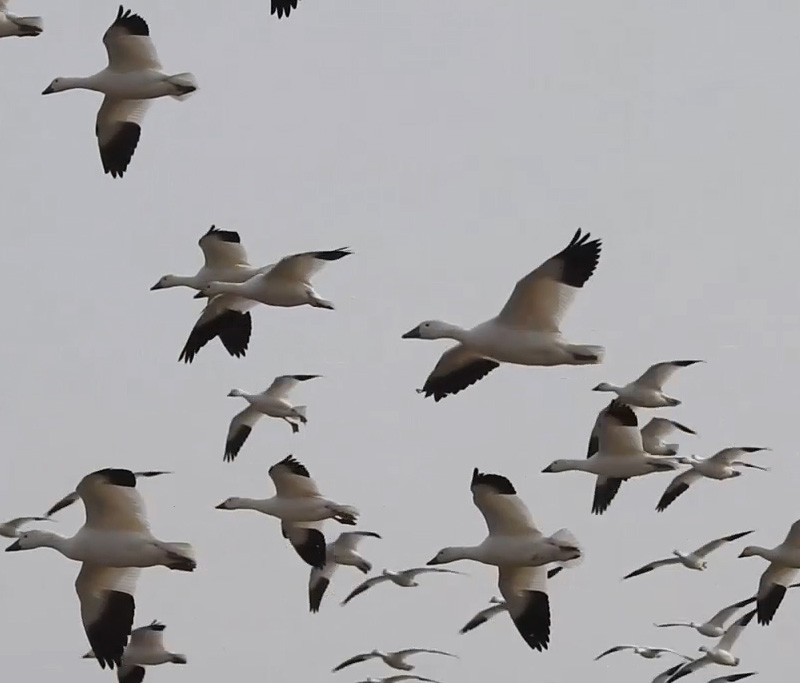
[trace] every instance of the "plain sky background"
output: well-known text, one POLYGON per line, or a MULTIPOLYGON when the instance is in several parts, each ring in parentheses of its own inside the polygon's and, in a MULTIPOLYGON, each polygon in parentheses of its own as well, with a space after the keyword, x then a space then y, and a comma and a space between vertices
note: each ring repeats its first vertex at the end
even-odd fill
MULTIPOLYGON (((748 543, 778 544, 798 515, 797 386, 798 219, 800 215, 797 68, 800 58, 800 9, 796 2, 717 0, 535 2, 304 0, 287 21, 270 16, 267 0, 171 2, 140 0, 129 7, 147 18, 166 72, 194 71, 201 89, 185 102, 157 100, 147 114, 138 150, 123 180, 103 175, 93 131, 100 95, 86 92, 39 95, 55 76, 89 75, 106 65, 101 36, 115 16, 118 3, 17 0, 11 9, 46 18, 41 38, 0 40, 3 218, 0 282, 4 292, 2 428, 5 472, 0 484, 0 518, 41 513, 89 472, 107 466, 176 471, 140 484, 156 535, 195 543, 200 566, 194 574, 145 569, 138 587, 136 625, 162 619, 168 648, 189 655, 189 666, 162 666, 147 673, 151 681, 210 683, 237 676, 245 680, 348 681, 393 672, 375 661, 332 675, 329 668, 359 651, 420 646, 452 650, 461 660, 420 656, 416 673, 447 681, 646 682, 671 663, 618 655, 594 664, 593 656, 616 643, 663 645, 689 652, 714 642, 692 632, 653 629, 653 620, 701 620, 755 590, 764 561, 735 558, 745 541, 718 551, 705 574, 670 568, 623 583, 619 578, 643 563, 736 531, 756 529, 748 543), (338 603, 362 577, 354 568, 339 569, 318 616, 307 612, 307 568, 280 536, 278 521, 256 513, 213 510, 227 496, 272 496, 267 468, 291 452, 307 465, 326 495, 362 510, 361 528, 384 535, 361 546, 377 570, 422 565, 443 546, 479 543, 486 530, 468 490, 473 466, 509 476, 545 532, 568 526, 585 545, 587 560, 551 582, 552 646, 542 655, 528 649, 504 616, 463 637, 456 631, 497 592, 495 569, 468 563, 453 566, 470 576, 426 576, 414 590, 382 585, 342 608, 338 603), (448 342, 402 341, 400 335, 428 317, 471 326, 497 313, 517 279, 564 246, 578 226, 603 239, 602 260, 563 324, 569 340, 606 346, 604 365, 574 368, 502 367, 469 390, 436 404, 415 394, 448 342), (701 357, 709 362, 680 371, 667 387, 684 405, 660 412, 694 427, 700 436, 681 438, 684 453, 707 455, 730 444, 771 446, 753 460, 773 468, 726 482, 702 482, 661 515, 653 510, 669 475, 628 482, 604 517, 590 516, 593 477, 580 473, 540 475, 553 458, 582 457, 595 416, 610 396, 589 391, 598 381, 626 382, 657 360, 701 357), (356 254, 325 268, 315 283, 337 310, 257 308, 247 359, 231 359, 216 340, 189 367, 176 360, 201 306, 187 289, 147 291, 163 273, 193 274, 202 262, 197 240, 211 224, 239 231, 255 265, 295 252, 351 246, 356 254), (301 386, 293 398, 309 406, 309 424, 296 436, 280 421, 262 420, 233 465, 221 461, 228 420, 244 403, 225 397, 232 386, 256 392, 284 373, 320 373, 326 377, 301 386)), ((79 566, 50 550, 1 556, 3 678, 81 683, 110 678, 80 656, 87 648, 73 585, 79 566)), ((771 627, 749 626, 736 648, 745 669, 774 682, 795 675, 800 596, 789 595, 771 627)), ((83 521, 80 505, 59 514, 51 529, 70 536, 83 521)), ((731 671, 718 666, 692 677, 700 682, 731 671)))

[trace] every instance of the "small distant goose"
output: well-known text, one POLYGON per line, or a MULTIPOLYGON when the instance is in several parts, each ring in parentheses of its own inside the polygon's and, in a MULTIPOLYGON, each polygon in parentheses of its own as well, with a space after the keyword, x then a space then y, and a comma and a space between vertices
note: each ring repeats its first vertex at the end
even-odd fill
POLYGON ((457 657, 456 655, 443 651, 433 649, 417 648, 411 648, 389 652, 378 650, 372 650, 371 652, 359 654, 346 660, 334 668, 331 672, 337 672, 349 666, 375 658, 380 658, 384 663, 393 668, 405 671, 410 671, 414 669, 414 665, 407 662, 406 658, 412 655, 423 653, 437 654, 452 657, 457 657))
POLYGON ((191 363, 201 348, 217 336, 230 355, 241 358, 246 354, 252 329, 250 310, 259 303, 279 307, 294 307, 306 305, 333 311, 333 303, 320 297, 311 284, 311 279, 326 263, 338 260, 353 253, 348 247, 334 250, 298 253, 285 257, 276 263, 258 269, 257 273, 243 282, 227 282, 213 281, 202 286, 200 293, 211 298, 195 324, 179 357, 179 361, 191 363))
POLYGON ((307 468, 290 455, 269 468, 268 473, 275 486, 276 495, 267 499, 255 499, 231 497, 217 505, 215 509, 228 510, 254 510, 280 519, 283 536, 288 539, 300 557, 313 568, 322 569, 326 562, 326 542, 319 523, 326 519, 333 519, 342 524, 354 526, 359 513, 354 507, 339 504, 322 497, 316 483, 311 477, 307 468))
POLYGON ((199 291, 194 298, 202 298, 206 296, 200 290, 212 281, 242 282, 271 267, 257 268, 250 265, 247 254, 238 232, 220 229, 213 225, 199 240, 198 244, 204 256, 204 265, 193 276, 182 276, 171 274, 164 275, 149 289, 153 291, 176 287, 188 287, 199 291))
POLYGON ((761 576, 757 596, 757 611, 759 624, 766 625, 770 623, 783 600, 787 589, 800 568, 800 519, 792 524, 787 535, 782 543, 771 549, 758 546, 746 546, 738 557, 744 557, 759 556, 771 563, 761 576))
MULTIPOLYGON (((73 504, 79 500, 80 496, 77 491, 73 491, 65 496, 51 507, 46 513, 47 518, 73 504)), ((133 472, 135 478, 147 478, 173 473, 168 471, 138 471, 140 472, 133 472)))
POLYGON ((632 645, 617 645, 603 652, 595 658, 595 662, 610 654, 627 650, 646 659, 654 659, 659 658, 665 654, 673 654, 687 661, 692 661, 691 657, 682 654, 674 650, 667 648, 638 646, 632 645))
MULTIPOLYGON (((692 628, 702 635, 717 638, 722 636, 725 631, 725 622, 738 610, 756 601, 758 596, 754 595, 749 598, 733 603, 720 610, 707 621, 702 623, 694 622, 682 622, 656 623, 653 625, 660 628, 673 627, 687 627, 692 628)), ((800 583, 797 583, 789 585, 788 588, 800 587, 800 583)))
MULTIPOLYGON (((458 632, 463 635, 473 630, 495 616, 508 610, 507 604, 504 600, 494 597, 490 599, 491 605, 475 614, 458 632)), ((552 578, 563 570, 564 566, 558 566, 548 571, 548 579, 552 578)))
POLYGON ((487 525, 488 535, 480 545, 468 547, 450 547, 442 549, 428 564, 434 565, 462 560, 471 560, 498 567, 498 587, 508 606, 508 612, 519 633, 531 648, 542 651, 548 648, 550 637, 550 608, 547 586, 548 573, 545 564, 558 562, 568 566, 579 563, 584 557, 576 538, 565 528, 546 538, 536 526, 526 506, 518 496, 512 482, 502 475, 482 473, 475 467, 471 483, 474 504, 482 514, 487 525))
POLYGON ((680 368, 703 362, 699 360, 677 360, 673 361, 655 363, 637 379, 623 386, 616 386, 603 382, 594 387, 593 391, 616 393, 621 400, 632 406, 647 408, 674 407, 682 404, 679 400, 665 395, 662 390, 663 384, 680 368))
POLYGON ((463 572, 443 568, 431 567, 417 567, 395 572, 390 570, 384 569, 380 575, 374 576, 360 583, 340 604, 345 605, 357 596, 363 593, 374 586, 386 582, 390 582, 401 587, 416 587, 420 584, 415 580, 418 575, 430 573, 443 573, 459 575, 464 575, 463 572))
POLYGON ((234 416, 230 423, 225 445, 224 461, 231 462, 235 459, 254 426, 262 416, 280 418, 290 425, 293 433, 299 432, 299 424, 307 424, 306 405, 292 405, 287 398, 290 391, 302 382, 321 377, 318 375, 287 375, 276 377, 266 390, 257 394, 249 394, 234 388, 228 393, 228 397, 239 397, 247 400, 248 406, 234 416))
POLYGON ((296 9, 299 0, 271 0, 271 15, 277 14, 278 19, 289 16, 292 9, 296 9))
POLYGON ((19 528, 23 525, 36 521, 51 521, 48 516, 44 517, 32 516, 15 518, 3 523, 0 523, 0 536, 8 538, 18 538, 21 533, 19 528))
POLYGON ((689 469, 676 476, 668 485, 657 504, 656 511, 663 512, 673 502, 690 488, 692 484, 704 478, 721 480, 738 477, 743 473, 733 468, 740 466, 764 471, 768 469, 747 462, 735 459, 745 454, 771 450, 765 447, 733 447, 726 448, 707 458, 698 458, 694 457, 684 458, 678 458, 676 462, 691 465, 689 469))
POLYGON ((55 549, 67 558, 83 563, 75 584, 81 607, 81 615, 88 640, 101 668, 120 666, 134 616, 134 591, 140 568, 162 565, 174 570, 193 571, 196 566, 191 545, 184 543, 167 543, 156 539, 149 530, 143 500, 135 487, 136 477, 131 470, 106 468, 85 476, 75 489, 85 506, 86 522, 74 537, 66 538, 46 531, 27 531, 5 550, 16 551, 47 547, 55 549))
POLYGON ((368 574, 372 569, 372 564, 360 555, 357 551, 358 541, 368 537, 381 539, 380 535, 374 532, 366 531, 342 532, 335 542, 327 544, 325 565, 322 569, 312 568, 310 574, 308 590, 310 611, 315 613, 319 611, 322 600, 337 566, 356 566, 363 574, 368 574))
MULTIPOLYGON (((154 620, 151 624, 134 629, 131 633, 130 641, 126 648, 122 657, 122 662, 118 669, 118 683, 140 683, 145 679, 145 666, 154 666, 166 663, 186 664, 188 660, 185 655, 170 652, 165 649, 163 643, 163 633, 166 626, 154 620)), ((95 658, 94 652, 90 650, 83 658, 95 658)))
POLYGON ((649 563, 623 577, 623 580, 647 573, 661 567, 676 564, 680 564, 687 568, 701 571, 707 569, 707 562, 704 558, 725 544, 739 539, 752 533, 753 530, 736 533, 710 541, 688 554, 678 550, 673 550, 674 557, 666 558, 649 563))
POLYGON ((358 683, 400 683, 403 681, 411 681, 409 680, 420 681, 426 683, 440 683, 439 681, 415 675, 404 674, 400 675, 395 675, 381 678, 369 677, 358 683))
POLYGON ((668 683, 675 681, 710 664, 716 664, 734 667, 739 665, 740 658, 732 654, 731 650, 745 628, 756 614, 756 610, 752 610, 733 623, 726 631, 716 646, 711 648, 703 645, 697 649, 705 654, 683 665, 667 679, 668 683))
POLYGON ((57 78, 43 91, 43 95, 74 89, 86 89, 102 93, 106 96, 97 114, 96 131, 104 172, 114 177, 122 177, 126 171, 138 144, 141 132, 141 122, 152 99, 167 96, 181 101, 197 90, 197 82, 191 73, 164 74, 152 40, 147 22, 140 16, 120 6, 116 18, 102 38, 108 54, 108 67, 91 76, 80 78, 57 78))
MULTIPOLYGON (((672 456, 677 454, 680 444, 665 443, 664 438, 675 429, 690 434, 696 434, 695 431, 678 422, 664 418, 657 417, 651 419, 641 430, 642 444, 644 452, 653 455, 672 456)), ((589 458, 599 450, 599 426, 605 413, 601 410, 596 420, 591 433, 586 457, 589 458)))
POLYGON ((675 461, 645 453, 636 415, 630 407, 618 399, 614 399, 598 416, 594 430, 597 434, 596 451, 590 438, 589 455, 585 460, 560 459, 555 461, 541 472, 546 473, 555 473, 569 471, 582 471, 597 475, 591 513, 599 515, 606 511, 617 494, 624 480, 657 472, 676 470, 678 465, 675 461))
POLYGON ((520 280, 499 315, 470 329, 435 320, 425 321, 402 336, 406 339, 450 339, 460 342, 443 353, 420 392, 433 397, 436 402, 469 387, 503 363, 531 366, 581 365, 601 363, 604 352, 603 346, 572 345, 563 340, 560 330, 561 321, 575 296, 594 272, 600 257, 601 243, 599 239, 592 240, 579 229, 566 247, 520 280))
POLYGON ((43 30, 43 22, 41 17, 19 17, 7 11, 9 0, 0 0, 0 38, 13 36, 22 37, 35 37, 41 34, 43 30))

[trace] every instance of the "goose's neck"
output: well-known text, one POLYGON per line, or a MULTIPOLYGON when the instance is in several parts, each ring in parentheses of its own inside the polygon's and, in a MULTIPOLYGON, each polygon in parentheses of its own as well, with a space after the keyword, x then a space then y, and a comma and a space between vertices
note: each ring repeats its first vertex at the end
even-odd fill
POLYGON ((467 341, 470 336, 469 331, 459 326, 448 323, 442 323, 439 333, 440 337, 454 340, 463 343, 467 341))
POLYGON ((262 511, 266 506, 264 505, 270 501, 268 500, 264 500, 248 498, 241 498, 241 497, 230 501, 229 504, 230 509, 241 509, 262 511))
POLYGON ((37 547, 44 547, 54 549, 70 559, 79 560, 80 558, 76 557, 73 548, 72 538, 67 538, 51 532, 39 532, 37 547))
POLYGON ((568 471, 572 470, 585 471, 591 471, 591 466, 589 462, 590 459, 563 459, 559 462, 558 471, 568 471))
POLYGON ((183 276, 175 275, 171 277, 169 284, 165 285, 168 287, 176 287, 183 286, 198 289, 205 283, 201 281, 195 276, 183 276))
POLYGON ((472 560, 479 561, 482 554, 480 551, 480 546, 459 546, 448 548, 448 561, 452 562, 462 560, 472 560))
POLYGON ((97 74, 86 77, 62 77, 58 85, 58 90, 62 91, 74 89, 82 89, 91 90, 99 92, 103 92, 99 87, 98 82, 96 78, 97 74))

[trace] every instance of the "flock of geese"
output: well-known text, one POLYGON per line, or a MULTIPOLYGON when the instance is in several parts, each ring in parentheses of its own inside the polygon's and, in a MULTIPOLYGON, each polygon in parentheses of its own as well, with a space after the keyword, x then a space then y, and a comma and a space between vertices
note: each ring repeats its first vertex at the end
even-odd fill
MULTIPOLYGON (((268 468, 276 493, 264 500, 230 496, 216 507, 220 510, 254 510, 279 520, 282 535, 309 569, 308 596, 310 612, 317 612, 338 566, 354 567, 367 577, 344 598, 343 605, 381 584, 413 588, 425 574, 462 574, 439 565, 468 560, 496 567, 500 595, 461 628, 467 634, 497 615, 507 614, 529 649, 546 651, 551 639, 550 579, 583 561, 582 545, 567 528, 547 535, 539 529, 511 481, 501 474, 473 469, 470 488, 473 501, 485 522, 489 533, 478 545, 443 547, 425 566, 371 574, 373 567, 357 550, 362 540, 381 537, 373 531, 348 530, 329 543, 322 529, 326 519, 350 528, 357 525, 359 509, 324 497, 306 466, 290 455, 268 468)), ((136 580, 142 568, 161 566, 183 573, 196 569, 194 550, 189 543, 159 540, 150 530, 138 480, 170 473, 109 467, 88 474, 43 516, 19 517, 0 525, 0 535, 15 539, 6 552, 50 548, 81 565, 75 584, 83 626, 91 650, 84 656, 116 671, 120 683, 140 683, 147 667, 166 663, 187 664, 187 656, 167 651, 163 641, 165 625, 157 621, 134 629, 136 580), (80 499, 87 518, 74 537, 65 537, 44 529, 22 530, 23 525, 43 521, 80 499)), ((571 302, 592 276, 600 260, 601 242, 579 229, 565 247, 519 280, 498 314, 469 328, 437 320, 422 321, 401 337, 420 340, 453 340, 417 392, 438 402, 476 385, 501 364, 528 366, 593 365, 603 362, 603 346, 568 342, 559 329, 571 302)), ((664 393, 664 384, 677 371, 703 361, 675 360, 656 363, 627 384, 599 383, 593 390, 615 394, 592 426, 585 458, 554 460, 542 473, 583 472, 596 477, 591 512, 599 516, 609 508, 625 481, 663 472, 675 475, 654 507, 662 513, 701 479, 721 481, 743 475, 743 468, 767 470, 743 458, 770 449, 752 446, 727 447, 708 458, 678 456, 678 445, 665 440, 674 432, 694 434, 694 430, 664 416, 654 417, 641 428, 636 409, 667 409, 682 402, 664 393)), ((231 358, 245 358, 252 332, 252 310, 259 306, 336 308, 316 291, 311 279, 326 265, 353 254, 349 247, 291 254, 263 267, 252 267, 238 233, 213 226, 198 240, 205 262, 194 275, 163 275, 151 290, 186 287, 205 303, 177 359, 191 364, 203 347, 217 338, 231 358)), ((97 91, 105 96, 97 115, 96 132, 103 169, 114 178, 124 176, 139 141, 143 116, 151 99, 168 96, 182 101, 198 88, 192 73, 163 74, 145 19, 122 7, 103 37, 109 66, 89 77, 55 78, 42 94, 79 88, 97 91)), ((651 660, 668 654, 680 660, 655 678, 653 683, 670 683, 710 665, 738 667, 734 646, 754 617, 761 625, 771 624, 800 566, 800 521, 795 521, 783 541, 771 548, 750 545, 741 549, 739 557, 759 556, 769 563, 752 595, 725 607, 707 621, 659 623, 658 628, 686 627, 718 642, 693 657, 662 647, 619 645, 602 652, 597 659, 625 650, 651 660), (737 611, 753 605, 750 609, 726 626, 737 611)), ((318 375, 296 374, 276 377, 265 391, 251 394, 235 388, 227 395, 245 400, 247 406, 231 418, 224 442, 223 461, 233 463, 256 424, 263 416, 283 420, 295 433, 308 422, 307 407, 290 401, 291 392, 318 375)), ((711 553, 754 532, 742 531, 714 539, 689 552, 676 550, 625 575, 628 580, 671 564, 702 572, 711 553)), ((415 668, 408 659, 420 654, 456 656, 436 649, 414 648, 390 652, 375 650, 354 655, 332 669, 336 672, 375 658, 403 673, 415 668)), ((43 30, 42 18, 16 16, 7 11, 8 0, 0 0, 0 36, 37 37, 43 30)), ((432 679, 405 673, 365 681, 389 683, 432 679)), ((272 14, 289 16, 298 0, 272 1, 272 14)), ((756 672, 737 672, 712 679, 718 683, 741 680, 756 672)))

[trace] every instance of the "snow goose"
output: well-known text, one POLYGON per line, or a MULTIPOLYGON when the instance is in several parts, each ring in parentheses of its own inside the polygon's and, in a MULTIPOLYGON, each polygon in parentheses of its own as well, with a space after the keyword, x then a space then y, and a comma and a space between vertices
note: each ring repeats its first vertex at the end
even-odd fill
POLYGON ((733 447, 726 448, 707 458, 678 458, 676 462, 690 465, 689 469, 676 476, 669 484, 655 507, 658 512, 663 512, 680 496, 688 490, 692 484, 704 478, 721 480, 738 477, 743 473, 734 468, 739 466, 766 471, 766 468, 735 459, 745 454, 771 450, 764 447, 733 447))
POLYGON ((278 19, 289 16, 292 9, 296 9, 299 0, 271 0, 271 15, 277 14, 278 19))
MULTIPOLYGON (((697 432, 673 420, 657 417, 651 419, 641 430, 642 443, 643 451, 648 454, 672 456, 678 453, 679 444, 665 443, 663 439, 674 430, 679 430, 693 435, 697 432)), ((587 459, 599 451, 599 426, 603 419, 604 413, 602 409, 597 417, 591 433, 587 450, 587 459)))
MULTIPOLYGON (((508 606, 504 600, 494 597, 490 599, 490 606, 481 610, 472 617, 459 631, 461 635, 468 633, 486 622, 493 617, 508 610, 508 606)), ((561 572, 564 567, 558 566, 548 570, 547 576, 549 579, 561 572)))
POLYGON ((8 12, 8 8, 9 0, 0 0, 0 38, 13 36, 22 37, 35 37, 41 34, 43 30, 43 22, 41 17, 23 17, 17 16, 8 12))
POLYGON ((731 649, 737 641, 745 627, 749 624, 757 610, 752 610, 741 617, 728 628, 716 646, 711 648, 703 645, 697 649, 705 654, 683 665, 667 679, 669 683, 676 681, 689 674, 713 663, 721 665, 734 667, 739 665, 741 659, 731 653, 731 649))
POLYGON ((471 560, 498 567, 498 587, 507 604, 509 613, 519 633, 531 648, 541 651, 548 648, 550 635, 550 611, 547 583, 548 574, 545 564, 556 562, 569 566, 579 563, 583 557, 579 544, 569 530, 563 529, 546 538, 536 526, 526 506, 518 496, 512 482, 502 475, 482 473, 476 467, 473 471, 471 486, 474 503, 483 516, 488 530, 487 538, 479 546, 443 548, 428 564, 435 565, 462 560, 471 560))
POLYGON ((583 460, 557 459, 543 470, 543 473, 554 473, 570 471, 582 471, 597 475, 591 513, 599 515, 606 511, 617 494, 624 480, 657 472, 676 470, 678 466, 677 462, 660 456, 655 456, 645 453, 637 417, 631 408, 616 398, 598 415, 595 428, 597 435, 597 450, 592 453, 593 447, 590 439, 589 457, 583 460))
POLYGON ((687 661, 691 661, 692 657, 684 655, 674 650, 667 648, 627 645, 617 645, 599 654, 594 660, 597 661, 610 654, 623 651, 631 651, 635 654, 647 659, 654 659, 659 658, 665 654, 673 654, 687 661))
POLYGON ((81 615, 88 640, 101 667, 120 665, 134 616, 134 591, 140 568, 162 565, 174 570, 192 571, 196 568, 192 547, 186 543, 166 543, 156 539, 150 531, 142 499, 136 488, 136 478, 130 469, 105 468, 84 476, 76 488, 85 508, 87 522, 71 539, 45 531, 29 531, 22 534, 6 551, 18 551, 46 547, 53 548, 68 558, 83 563, 75 584, 81 607, 81 615))
MULTIPOLYGON (((65 496, 51 507, 46 513, 46 516, 49 517, 78 501, 80 497, 77 491, 73 491, 65 496)), ((172 472, 164 471, 138 471, 140 472, 132 472, 136 478, 148 478, 158 476, 165 474, 172 474, 172 472)))
POLYGON ((199 240, 198 244, 204 256, 204 264, 194 275, 184 276, 169 274, 163 276, 149 289, 153 291, 176 287, 188 287, 199 291, 195 298, 207 296, 198 290, 213 281, 244 282, 264 269, 254 267, 249 264, 247 254, 238 232, 220 229, 213 225, 199 240))
POLYGON ((399 683, 412 680, 427 683, 439 683, 439 681, 415 675, 404 674, 400 675, 395 675, 381 678, 369 677, 358 683, 399 683))
MULTIPOLYGON (((141 683, 145 676, 145 667, 168 663, 181 664, 186 664, 188 660, 185 655, 170 652, 165 649, 163 643, 163 633, 166 627, 160 622, 154 621, 150 624, 135 629, 131 632, 130 641, 124 651, 121 664, 118 668, 118 683, 141 683)), ((90 650, 83 658, 95 658, 94 652, 90 650)))
POLYGON ((277 376, 266 390, 257 394, 249 394, 234 388, 228 393, 228 397, 239 397, 247 400, 248 406, 233 417, 230 423, 225 445, 224 461, 233 462, 256 423, 263 415, 282 419, 290 425, 293 433, 299 432, 299 423, 303 424, 307 423, 306 406, 290 404, 287 397, 290 391, 302 382, 321 377, 317 375, 298 375, 277 376))
POLYGON ((316 483, 311 477, 307 468, 290 455, 269 468, 268 473, 276 488, 276 495, 267 499, 255 499, 230 497, 215 507, 221 510, 253 510, 281 519, 283 536, 288 539, 300 557, 312 567, 323 569, 326 561, 326 541, 321 529, 321 522, 326 519, 333 519, 344 525, 355 525, 359 512, 353 507, 339 504, 322 497, 316 483))
POLYGON ((31 522, 38 521, 51 521, 48 516, 46 517, 30 516, 28 517, 19 517, 0 524, 0 536, 8 538, 18 538, 20 535, 20 527, 31 522))
POLYGON ((753 533, 753 530, 736 533, 710 541, 689 553, 685 553, 679 550, 673 550, 673 557, 663 559, 651 562, 626 575, 622 579, 627 579, 647 573, 657 568, 675 564, 680 564, 687 568, 701 571, 707 569, 707 563, 705 559, 710 553, 728 543, 753 533))
POLYGON ((364 538, 382 538, 378 533, 366 531, 354 531, 350 532, 342 532, 335 542, 327 544, 325 564, 322 569, 312 568, 310 573, 308 590, 310 611, 314 613, 319 611, 322 600, 337 566, 356 566, 363 574, 368 574, 372 569, 372 564, 360 555, 357 551, 358 543, 364 538))
POLYGON ((800 566, 800 519, 792 524, 784 541, 774 548, 765 548, 758 546, 746 546, 738 557, 759 556, 771 563, 761 576, 757 596, 757 604, 758 622, 763 625, 769 624, 772 620, 785 595, 791 581, 796 575, 800 566))
POLYGON ((680 405, 681 401, 665 395, 662 390, 663 385, 677 369, 690 366, 704 361, 696 360, 676 360, 656 363, 635 380, 623 386, 617 386, 603 382, 594 387, 592 391, 616 393, 625 403, 633 406, 647 408, 672 407, 680 405))
POLYGON ((254 275, 242 282, 213 281, 202 286, 199 294, 209 297, 209 301, 195 324, 179 357, 179 361, 191 363, 199 351, 210 341, 218 337, 231 356, 242 357, 246 354, 252 329, 250 309, 259 303, 279 307, 294 307, 306 305, 319 308, 333 310, 333 303, 321 298, 311 285, 311 278, 327 263, 338 260, 353 253, 348 247, 334 250, 298 253, 285 257, 276 263, 258 269, 254 275))
POLYGON ((404 671, 411 671, 416 667, 405 660, 409 657, 416 654, 425 653, 437 654, 452 657, 457 657, 456 655, 440 650, 420 648, 410 648, 401 650, 388 652, 375 649, 369 652, 356 655, 346 660, 332 669, 332 672, 337 672, 354 664, 366 661, 375 658, 380 658, 384 663, 393 668, 404 671))
POLYGON ((170 75, 164 74, 151 38, 147 22, 140 16, 120 6, 117 16, 102 38, 108 54, 108 67, 91 76, 76 78, 58 77, 43 91, 43 95, 74 89, 86 89, 103 93, 105 97, 97 115, 96 132, 104 172, 114 177, 122 177, 126 171, 140 139, 142 119, 152 99, 167 96, 181 101, 192 94, 198 87, 193 75, 189 73, 170 75))
POLYGON ((560 323, 576 294, 593 274, 599 260, 601 245, 600 239, 590 240, 590 234, 583 235, 579 228, 567 246, 520 280, 499 315, 470 329, 466 329, 436 320, 425 321, 402 336, 406 339, 450 339, 460 342, 443 353, 420 392, 438 402, 445 397, 462 391, 484 377, 501 363, 534 366, 583 365, 600 363, 604 352, 603 347, 571 344, 563 340, 560 331, 560 323))
POLYGON ((447 574, 464 575, 463 572, 443 568, 433 567, 417 567, 396 572, 390 570, 384 569, 381 574, 367 579, 360 584, 340 603, 344 606, 354 598, 380 583, 389 582, 401 587, 417 587, 419 584, 415 577, 424 574, 432 573, 447 574))

